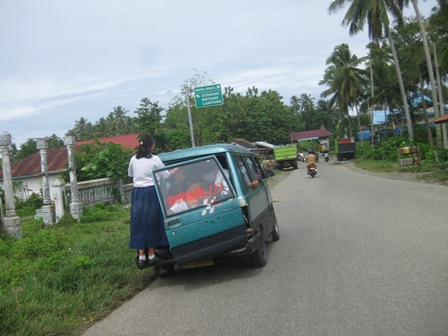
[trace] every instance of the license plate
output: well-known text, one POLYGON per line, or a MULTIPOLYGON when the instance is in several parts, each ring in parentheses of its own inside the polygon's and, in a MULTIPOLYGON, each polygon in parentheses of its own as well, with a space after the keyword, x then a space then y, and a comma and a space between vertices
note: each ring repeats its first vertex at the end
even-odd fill
POLYGON ((213 259, 206 259, 197 261, 189 263, 188 263, 182 266, 183 269, 197 268, 200 267, 213 266, 214 264, 214 263, 213 259))

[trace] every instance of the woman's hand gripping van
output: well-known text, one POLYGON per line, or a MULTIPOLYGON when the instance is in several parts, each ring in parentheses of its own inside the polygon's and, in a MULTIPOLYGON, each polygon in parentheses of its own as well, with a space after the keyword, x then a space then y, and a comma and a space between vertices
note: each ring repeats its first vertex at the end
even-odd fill
POLYGON ((218 257, 241 256, 249 256, 253 267, 262 267, 267 263, 266 248, 266 239, 271 238, 273 242, 279 240, 279 229, 267 180, 268 176, 263 170, 255 155, 250 151, 239 145, 220 144, 191 148, 164 153, 159 155, 166 166, 153 172, 156 183, 156 187, 165 220, 165 227, 170 246, 169 251, 157 250, 160 256, 165 257, 155 268, 157 273, 161 275, 173 273, 175 265, 182 267, 212 261, 218 257), (168 170, 170 174, 169 178, 163 179, 162 170, 168 170))

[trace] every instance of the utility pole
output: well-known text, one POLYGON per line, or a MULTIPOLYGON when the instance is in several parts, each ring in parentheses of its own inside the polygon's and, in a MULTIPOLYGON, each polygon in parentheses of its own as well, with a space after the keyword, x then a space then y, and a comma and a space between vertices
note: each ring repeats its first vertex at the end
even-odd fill
POLYGON ((191 137, 192 147, 195 147, 194 135, 193 128, 191 113, 190 106, 190 102, 189 95, 191 91, 192 90, 188 87, 186 87, 185 90, 187 106, 189 123, 190 129, 190 133, 191 137))

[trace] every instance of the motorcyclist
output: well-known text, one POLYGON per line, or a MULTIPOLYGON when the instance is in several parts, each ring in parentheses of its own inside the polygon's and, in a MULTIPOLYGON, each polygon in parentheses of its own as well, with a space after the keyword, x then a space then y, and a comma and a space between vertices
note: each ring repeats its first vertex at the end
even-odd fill
POLYGON ((309 168, 311 164, 314 164, 317 170, 317 166, 316 163, 317 159, 316 155, 315 155, 313 150, 311 150, 306 157, 307 167, 306 166, 307 171, 307 175, 309 172, 309 168))
POLYGON ((329 154, 330 153, 326 152, 324 154, 325 161, 328 162, 329 160, 329 154))

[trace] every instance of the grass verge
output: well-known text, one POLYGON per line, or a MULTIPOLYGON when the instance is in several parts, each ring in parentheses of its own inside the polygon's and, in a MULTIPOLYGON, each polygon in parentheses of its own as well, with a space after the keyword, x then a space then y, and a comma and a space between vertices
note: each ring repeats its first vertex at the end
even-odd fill
POLYGON ((3 232, 0 236, 0 335, 75 335, 92 323, 104 317, 115 308, 147 286, 153 277, 152 267, 142 271, 137 269, 133 259, 136 253, 129 249, 129 210, 124 208, 100 206, 95 209, 87 211, 87 218, 96 218, 96 222, 87 222, 77 223, 70 221, 44 228, 41 222, 33 219, 22 220, 23 239, 17 240, 7 237, 3 232))
POLYGON ((421 165, 407 166, 404 167, 400 170, 397 162, 385 160, 373 160, 361 158, 355 159, 355 164, 359 167, 368 171, 381 172, 408 173, 427 173, 418 176, 417 178, 425 181, 429 183, 436 183, 448 186, 448 162, 439 163, 435 163, 431 161, 423 161, 421 165))

